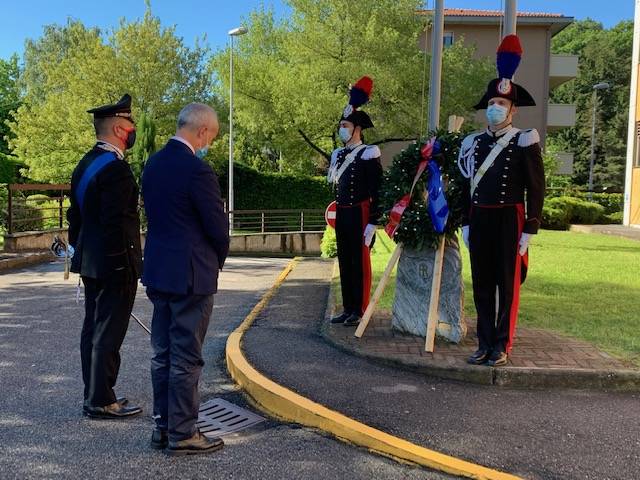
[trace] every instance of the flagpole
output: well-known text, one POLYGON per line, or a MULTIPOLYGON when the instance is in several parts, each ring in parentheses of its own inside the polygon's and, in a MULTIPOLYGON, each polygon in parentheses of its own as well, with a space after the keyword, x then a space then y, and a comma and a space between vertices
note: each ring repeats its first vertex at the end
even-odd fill
MULTIPOLYGON (((439 125, 442 69, 443 42, 444 28, 444 0, 436 0, 435 4, 434 19, 432 31, 432 37, 431 50, 432 54, 430 76, 430 97, 429 120, 428 125, 429 131, 433 131, 437 129, 439 125)), ((355 333, 356 338, 361 338, 368 325, 385 288, 391 276, 393 270, 401 255, 403 248, 402 244, 398 243, 388 263, 384 273, 366 310, 355 333)), ((442 246, 440 250, 444 251, 444 235, 441 242, 442 246)), ((439 295, 439 280, 438 282, 437 294, 439 295)), ((442 257, 439 264, 442 265, 442 257)))
MULTIPOLYGON (((439 125, 440 109, 442 64, 444 27, 444 0, 436 0, 432 36, 432 56, 430 86, 430 100, 429 131, 432 132, 438 129, 439 125)), ((434 270, 433 270, 425 338, 425 350, 433 353, 436 329, 439 319, 438 309, 441 285, 442 267, 444 258, 445 236, 441 235, 438 248, 434 253, 434 270)))

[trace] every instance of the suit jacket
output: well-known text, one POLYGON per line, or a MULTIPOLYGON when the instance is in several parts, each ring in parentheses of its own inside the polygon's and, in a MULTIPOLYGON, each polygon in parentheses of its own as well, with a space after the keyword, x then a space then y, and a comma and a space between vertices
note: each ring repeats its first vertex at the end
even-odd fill
POLYGON ((106 152, 96 145, 82 158, 74 170, 71 182, 71 205, 67 212, 67 217, 69 224, 69 243, 76 249, 71 266, 71 271, 90 278, 106 280, 114 276, 117 269, 119 279, 123 268, 130 278, 139 278, 142 271, 142 259, 140 241, 140 223, 138 211, 138 187, 130 167, 126 161, 117 158, 115 153, 109 152, 115 159, 100 170, 89 183, 85 193, 82 212, 76 197, 78 184, 86 168, 99 156, 106 152))
POLYGON ((224 210, 218 180, 211 167, 192 153, 191 149, 179 140, 170 139, 166 146, 149 158, 143 171, 142 188, 145 208, 148 224, 145 248, 143 284, 152 289, 167 293, 205 295, 215 293, 217 289, 218 272, 223 266, 229 250, 228 218, 224 210))

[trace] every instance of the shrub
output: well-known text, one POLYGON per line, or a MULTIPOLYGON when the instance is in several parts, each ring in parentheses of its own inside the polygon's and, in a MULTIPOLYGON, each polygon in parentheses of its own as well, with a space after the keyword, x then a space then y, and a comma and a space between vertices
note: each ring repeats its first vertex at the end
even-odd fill
POLYGON ((623 220, 623 212, 615 212, 607 215, 604 215, 601 221, 604 224, 622 224, 623 220))
POLYGON ((39 231, 43 229, 43 215, 42 210, 27 203, 18 197, 13 199, 13 215, 12 219, 14 232, 39 231))
POLYGON ((321 246, 321 251, 322 257, 327 258, 332 258, 337 256, 337 246, 335 230, 331 226, 326 226, 322 239, 321 246))
POLYGON ((30 205, 39 206, 46 202, 50 201, 51 199, 52 198, 44 194, 34 194, 32 195, 27 196, 26 200, 30 205))
MULTIPOLYGON (((607 215, 618 212, 622 212, 624 208, 624 195, 620 193, 594 193, 592 197, 592 201, 599 204, 604 207, 605 211, 603 212, 607 215)), ((588 197, 588 193, 581 193, 578 197, 586 200, 588 197)))
MULTIPOLYGON (((323 177, 302 176, 274 173, 264 173, 242 164, 236 163, 234 167, 234 210, 243 210, 298 209, 325 209, 334 199, 332 188, 323 177)), ((219 179, 223 197, 227 196, 228 189, 227 182, 228 175, 221 163, 213 165, 219 179)))
POLYGON ((552 209, 563 210, 566 219, 569 223, 588 224, 595 224, 602 218, 605 213, 605 208, 597 203, 587 201, 573 197, 562 196, 550 199, 546 202, 546 206, 552 209))
POLYGON ((567 216, 566 211, 559 208, 556 208, 546 205, 543 207, 542 220, 542 227, 547 229, 554 230, 567 230, 570 223, 567 216))
MULTIPOLYGON (((622 212, 624 207, 624 195, 621 193, 606 193, 593 193, 591 202, 602 205, 605 209, 605 214, 609 214, 617 212, 622 212)), ((574 185, 563 188, 548 188, 546 194, 547 200, 557 197, 572 197, 588 201, 589 193, 579 189, 574 185)))

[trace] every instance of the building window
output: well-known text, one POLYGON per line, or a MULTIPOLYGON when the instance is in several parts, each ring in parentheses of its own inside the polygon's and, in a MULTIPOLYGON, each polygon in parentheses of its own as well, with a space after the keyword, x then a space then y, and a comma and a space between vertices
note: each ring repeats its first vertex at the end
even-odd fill
POLYGON ((635 148, 634 157, 634 162, 633 166, 636 168, 640 168, 640 122, 636 122, 635 148))
POLYGON ((443 46, 446 48, 452 46, 454 43, 454 33, 452 32, 445 32, 443 36, 443 46))

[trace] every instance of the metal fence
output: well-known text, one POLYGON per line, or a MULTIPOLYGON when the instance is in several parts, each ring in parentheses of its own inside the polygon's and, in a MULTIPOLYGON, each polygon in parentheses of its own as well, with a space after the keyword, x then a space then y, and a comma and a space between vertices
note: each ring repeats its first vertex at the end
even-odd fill
POLYGON ((69 196, 70 186, 65 184, 7 184, 7 191, 6 229, 9 234, 27 231, 44 231, 63 228, 67 227, 66 220, 66 211, 69 205, 69 196))
MULTIPOLYGON (((45 184, 8 184, 7 189, 7 209, 3 219, 6 223, 6 229, 8 234, 30 231, 45 231, 63 228, 67 227, 66 216, 66 211, 69 206, 70 185, 62 184, 57 185, 45 184)), ((254 233, 299 232, 322 231, 325 225, 324 216, 324 210, 313 209, 291 210, 238 210, 231 212, 230 219, 233 223, 233 230, 237 233, 254 233)), ((141 208, 141 218, 144 226, 143 212, 141 208)))
POLYGON ((307 209, 305 210, 295 210, 246 210, 232 211, 230 217, 233 227, 234 233, 263 233, 286 232, 301 232, 320 231, 324 230, 325 223, 324 216, 324 210, 307 209))

